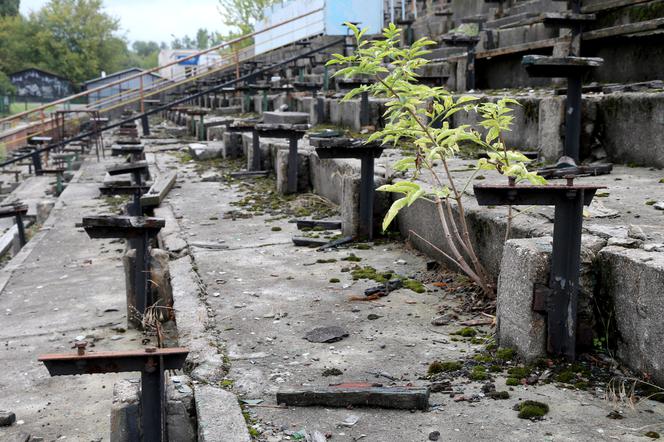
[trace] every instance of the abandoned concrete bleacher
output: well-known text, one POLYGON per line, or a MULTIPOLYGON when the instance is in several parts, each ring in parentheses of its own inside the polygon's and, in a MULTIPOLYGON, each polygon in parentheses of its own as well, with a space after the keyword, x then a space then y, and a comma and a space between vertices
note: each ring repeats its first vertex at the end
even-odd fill
MULTIPOLYGON (((611 309, 612 330, 617 332, 616 355, 622 364, 664 386, 664 331, 661 327, 661 290, 664 285, 663 169, 664 101, 660 54, 664 52, 664 11, 657 0, 560 1, 552 0, 412 0, 384 3, 386 20, 393 18, 402 29, 405 44, 426 35, 437 42, 420 77, 421 81, 492 102, 506 96, 517 99, 514 128, 503 139, 509 147, 525 152, 551 182, 549 186, 518 185, 490 172, 479 176, 471 166, 477 157, 466 152, 449 161, 449 173, 464 183, 465 213, 451 203, 448 214, 468 222, 472 245, 497 287, 496 334, 499 346, 514 348, 526 364, 546 356, 573 359, 593 346, 604 313, 592 306, 601 304, 611 309), (513 206, 520 216, 505 221, 513 206)), ((134 197, 120 215, 100 215, 93 211, 78 224, 91 239, 126 240, 126 248, 118 249, 124 266, 127 320, 131 328, 143 328, 154 309, 167 318, 188 321, 226 337, 231 361, 250 367, 230 373, 217 341, 195 336, 193 342, 206 349, 185 363, 188 348, 142 348, 118 352, 90 352, 84 339, 73 340, 74 353, 41 356, 51 376, 139 371, 143 382, 140 414, 145 437, 160 439, 167 413, 165 371, 184 368, 209 370, 194 387, 213 388, 234 377, 255 377, 236 388, 265 392, 257 380, 274 365, 269 382, 290 381, 281 369, 289 363, 300 388, 267 387, 280 404, 339 406, 376 404, 387 408, 426 409, 429 405, 429 387, 409 387, 396 393, 418 394, 417 403, 358 399, 357 393, 393 394, 392 388, 372 384, 334 385, 316 390, 317 399, 301 400, 311 391, 298 376, 310 369, 309 352, 299 352, 308 362, 288 361, 292 355, 244 350, 266 343, 235 340, 207 321, 225 308, 243 313, 220 316, 218 321, 268 320, 276 328, 286 323, 271 310, 294 304, 262 305, 273 294, 245 290, 246 276, 218 277, 237 269, 234 257, 252 255, 251 272, 290 261, 303 266, 315 265, 299 260, 315 251, 296 249, 272 227, 279 241, 265 242, 263 218, 234 223, 218 213, 235 203, 228 196, 256 186, 256 177, 276 176, 276 195, 296 204, 299 198, 322 198, 339 207, 340 219, 273 217, 303 229, 340 230, 326 238, 292 237, 294 245, 317 246, 321 252, 358 241, 367 247, 384 246, 378 239, 381 220, 397 196, 375 190, 380 185, 409 177, 427 191, 432 188, 427 176, 395 174, 393 164, 408 154, 404 146, 363 142, 368 135, 385 124, 386 100, 364 93, 351 100, 341 100, 350 89, 367 84, 371 78, 335 78, 333 69, 323 65, 332 53, 354 50, 349 37, 315 36, 266 52, 161 93, 157 99, 128 104, 120 117, 97 122, 117 126, 112 139, 102 139, 113 156, 97 164, 95 181, 84 171, 94 194, 134 197), (203 232, 188 232, 173 250, 163 244, 164 230, 189 229, 200 224, 203 232), (170 295, 164 264, 170 261, 187 276, 170 295), (150 126, 147 110, 158 109, 165 122, 150 126), (196 305, 173 306, 174 292, 196 305), (254 302, 228 303, 238 292, 254 302), (210 180, 200 170, 220 168, 210 180), (214 205, 202 218, 199 206, 214 205), (249 247, 247 238, 261 238, 249 247), (234 286, 222 293, 216 286, 234 286), (337 401, 340 390, 349 397, 337 401)), ((438 208, 420 199, 397 214, 396 228, 409 245, 395 253, 391 242, 376 253, 382 265, 414 269, 401 255, 430 270, 431 260, 451 265, 449 246, 441 232, 438 208)), ((401 346, 403 326, 433 310, 434 291, 425 297, 395 295, 384 303, 359 303, 346 310, 317 296, 307 308, 325 305, 325 318, 359 323, 361 309, 380 308, 366 320, 378 320, 396 304, 414 309, 390 326, 401 346)), ((94 133, 78 147, 42 149, 54 140, 33 138, 36 144, 14 154, 27 160, 6 173, 19 175, 27 166, 38 174, 53 174, 62 179, 96 142, 94 133)), ((425 357, 445 355, 463 345, 482 352, 485 344, 427 340, 425 345, 444 344, 426 350, 425 357)), ((16 205, 0 208, 0 217, 16 217, 20 242, 25 243, 24 229, 19 225, 28 208, 16 205)), ((456 396, 449 409, 480 400, 480 396, 456 395, 456 385, 446 384, 436 392, 456 396)), ((266 286, 281 293, 295 277, 274 272, 266 286)), ((136 402, 118 400, 123 393, 115 391, 112 424, 136 402)), ((452 125, 477 125, 476 116, 461 111, 449 120, 452 125)), ((327 286, 331 298, 358 289, 354 281, 342 289, 327 286)), ((424 371, 421 354, 413 358, 414 376, 424 371)), ((406 377, 366 371, 397 383, 406 377)), ((365 362, 381 361, 380 347, 365 362)), ((324 345, 320 350, 340 354, 339 347, 324 345)), ((267 404, 276 413, 293 410, 267 404)), ((362 335, 360 347, 376 337, 362 335)), ((327 285, 341 282, 324 274, 327 285)), ((298 316, 288 327, 303 325, 298 316)), ((155 327, 161 344, 163 329, 155 327)))
MULTIPOLYGON (((534 154, 546 165, 553 165, 571 152, 581 176, 613 171, 611 176, 592 178, 592 185, 605 186, 618 198, 609 200, 612 210, 605 209, 605 197, 596 199, 589 210, 597 215, 584 223, 580 302, 585 303, 598 290, 626 309, 631 296, 647 299, 654 310, 656 295, 645 288, 632 288, 628 293, 616 291, 607 279, 590 283, 587 275, 613 266, 615 262, 628 262, 634 272, 652 272, 653 278, 661 278, 660 255, 651 261, 642 261, 642 253, 654 253, 664 233, 656 224, 658 212, 632 203, 619 214, 631 180, 648 184, 642 189, 646 197, 657 198, 658 170, 664 166, 664 151, 659 140, 664 134, 657 119, 664 113, 661 64, 653 55, 664 51, 661 22, 664 14, 655 1, 633 0, 571 2, 538 0, 490 2, 480 0, 443 2, 417 1, 418 15, 402 23, 414 31, 413 38, 430 37, 441 42, 428 56, 432 61, 423 71, 423 80, 461 92, 468 90, 469 72, 473 72, 475 83, 472 93, 484 100, 496 100, 504 96, 515 98, 522 104, 515 109, 515 127, 504 138, 510 146, 534 154), (605 232, 616 230, 622 239, 635 224, 646 231, 635 251, 614 249, 620 241, 605 232), (445 43, 457 44, 460 37, 441 37, 469 31, 476 34, 459 48, 448 48, 445 43), (559 77, 578 78, 579 82, 567 88, 559 77), (580 90, 578 105, 567 101, 576 93, 569 89, 580 90), (465 46, 475 44, 473 61, 469 59, 465 46), (588 253, 597 260, 588 261, 588 253), (469 71, 468 62, 476 63, 469 71)), ((529 275, 524 288, 508 283, 517 269, 508 262, 517 253, 539 253, 549 256, 551 249, 540 245, 552 233, 552 223, 530 220, 514 225, 515 236, 538 239, 509 241, 503 253, 504 221, 470 203, 469 216, 482 258, 493 275, 501 274, 499 293, 499 320, 505 344, 516 346, 527 359, 545 353, 545 329, 532 327, 544 316, 525 307, 531 305, 534 285, 540 283, 541 276, 529 275)), ((337 202, 352 200, 357 204, 360 163, 346 160, 322 160, 305 139, 298 149, 309 171, 311 188, 337 202), (328 177, 345 175, 349 169, 354 172, 355 187, 340 186, 328 177)), ((380 126, 385 101, 378 99, 340 101, 340 93, 325 91, 323 123, 358 131, 365 127, 380 126)), ((224 122, 208 131, 208 139, 223 140, 222 150, 228 158, 260 150, 268 168, 277 172, 289 162, 276 156, 286 145, 260 139, 258 149, 248 126, 240 137, 231 127, 244 124, 240 118, 237 123, 224 122)), ((264 109, 275 109, 291 99, 289 110, 309 114, 318 124, 318 101, 311 98, 311 91, 287 91, 278 95, 255 94, 252 109, 254 113, 269 115, 264 109)), ((627 338, 620 351, 634 368, 646 369, 659 379, 664 379, 660 357, 638 351, 635 337, 625 324, 636 320, 631 313, 624 312, 625 321, 618 326, 627 338)), ((405 236, 412 230, 424 231, 426 239, 445 251, 445 244, 425 225, 437 216, 422 203, 399 215, 400 229, 405 236)), ((308 81, 322 82, 322 70, 309 65, 304 74, 308 81)), ((459 112, 452 117, 453 125, 474 124, 473 117, 459 112)), ((290 46, 260 58, 267 63, 297 48, 290 46)), ((344 223, 357 233, 358 219, 345 210, 344 223)), ((414 240, 415 245, 433 256, 443 258, 425 242, 414 240)), ((381 174, 389 156, 399 158, 390 148, 377 163, 381 174)), ((582 324, 593 313, 582 307, 580 312, 582 324)), ((567 177, 572 169, 561 171, 548 176, 567 177)), ((287 73, 292 80, 300 76, 298 68, 287 73)), ((375 204, 385 206, 382 194, 375 204)), ((412 11, 413 2, 406 2, 407 11, 412 11)), ((641 321, 639 327, 648 328, 647 322, 641 321)))

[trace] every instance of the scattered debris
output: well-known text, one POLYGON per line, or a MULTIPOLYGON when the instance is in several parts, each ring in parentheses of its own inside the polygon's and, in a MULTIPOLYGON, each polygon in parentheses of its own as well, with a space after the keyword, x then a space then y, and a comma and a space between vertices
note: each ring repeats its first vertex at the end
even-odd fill
POLYGON ((359 416, 352 414, 346 417, 343 421, 339 423, 339 426, 346 427, 352 427, 357 424, 359 420, 359 416))
POLYGON ((322 327, 316 328, 308 332, 303 338, 309 341, 316 343, 330 343, 337 342, 341 340, 349 335, 347 331, 343 328, 338 326, 330 326, 326 327, 322 327))
POLYGON ((0 411, 0 427, 5 427, 13 425, 16 421, 16 417, 14 413, 9 411, 0 411))
POLYGON ((429 433, 428 438, 429 441, 438 441, 440 437, 440 432, 438 431, 434 431, 429 433))
POLYGON ((398 386, 384 387, 380 384, 358 383, 347 383, 324 387, 306 387, 289 389, 283 388, 277 394, 277 403, 289 406, 321 406, 346 408, 353 406, 362 406, 392 409, 405 409, 409 410, 418 409, 423 410, 429 407, 429 389, 425 387, 398 386))
POLYGON ((327 368, 323 370, 322 375, 323 377, 338 376, 342 375, 343 373, 342 371, 336 368, 327 368))

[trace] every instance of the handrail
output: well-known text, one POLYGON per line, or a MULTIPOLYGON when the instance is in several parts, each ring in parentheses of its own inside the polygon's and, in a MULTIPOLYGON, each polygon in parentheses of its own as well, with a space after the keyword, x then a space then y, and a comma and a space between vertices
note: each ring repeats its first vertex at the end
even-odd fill
MULTIPOLYGON (((188 77, 184 74, 169 79, 165 79, 151 84, 141 89, 141 87, 131 88, 98 100, 91 104, 88 104, 88 108, 94 108, 104 112, 116 108, 123 103, 127 104, 135 102, 136 100, 118 102, 115 98, 123 96, 123 98, 128 100, 135 97, 135 94, 146 93, 157 88, 163 88, 163 90, 169 90, 173 88, 173 85, 182 85, 216 73, 228 67, 234 66, 240 61, 245 62, 258 56, 252 53, 248 58, 237 59, 241 52, 247 52, 256 46, 252 45, 243 49, 237 53, 233 53, 214 62, 201 66, 206 69, 194 76, 188 77), (108 107, 99 107, 103 105, 108 107)), ((306 24, 296 28, 291 28, 282 33, 275 36, 277 38, 308 27, 311 24, 306 24)), ((154 93, 147 95, 143 97, 154 96, 154 93)))
POLYGON ((80 98, 113 86, 124 83, 130 80, 150 74, 168 67, 173 66, 207 53, 219 50, 225 47, 229 47, 235 44, 260 34, 308 16, 323 10, 320 8, 286 20, 276 24, 229 41, 198 52, 191 55, 151 69, 115 81, 102 86, 81 92, 77 94, 54 101, 41 106, 0 120, 1 123, 12 121, 34 113, 41 112, 50 107, 65 103, 77 98, 80 98))
POLYGON ((28 153, 0 163, 0 167, 4 167, 31 157, 36 154, 40 154, 75 141, 81 140, 85 138, 120 126, 163 111, 187 102, 210 93, 216 92, 223 89, 238 83, 250 80, 254 77, 271 71, 303 58, 337 45, 346 41, 344 37, 321 46, 277 63, 268 67, 260 68, 253 72, 189 96, 184 97, 117 122, 95 130, 79 134, 66 140, 62 140, 39 149, 36 149, 28 153))

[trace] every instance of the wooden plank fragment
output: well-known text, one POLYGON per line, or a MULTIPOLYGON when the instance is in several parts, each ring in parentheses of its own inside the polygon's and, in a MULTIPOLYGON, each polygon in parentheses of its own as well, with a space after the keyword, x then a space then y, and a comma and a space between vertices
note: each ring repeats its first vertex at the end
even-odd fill
POLYGON ((108 166, 107 171, 111 176, 129 173, 148 171, 148 165, 146 161, 137 161, 139 162, 116 164, 118 165, 108 166))
POLYGON ((334 386, 325 386, 306 388, 283 388, 277 392, 277 403, 289 406, 320 406, 346 408, 352 406, 384 408, 388 409, 425 410, 429 407, 429 389, 425 387, 384 387, 379 384, 365 384, 342 384, 334 386))
POLYGON ((636 5, 638 4, 650 2, 652 0, 601 0, 591 4, 584 4, 581 9, 583 13, 588 13, 604 11, 625 7, 636 5))
POLYGON ((317 227, 322 228, 326 230, 337 230, 342 228, 342 222, 338 220, 297 220, 296 223, 298 229, 307 228, 313 228, 317 227))
POLYGON ((664 28, 664 18, 657 18, 657 19, 621 25, 585 32, 583 34, 583 40, 591 40, 612 37, 622 35, 637 34, 643 32, 651 31, 664 28))
POLYGON ((154 207, 158 207, 165 198, 176 183, 177 176, 177 172, 168 172, 168 173, 160 175, 155 181, 148 192, 141 197, 140 201, 141 207, 147 208, 154 207))

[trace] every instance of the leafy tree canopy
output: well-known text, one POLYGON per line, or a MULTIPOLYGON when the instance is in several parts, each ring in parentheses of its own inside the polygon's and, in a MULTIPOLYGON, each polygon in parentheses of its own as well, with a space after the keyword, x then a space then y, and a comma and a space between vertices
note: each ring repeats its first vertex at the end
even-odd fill
POLYGON ((4 17, 9 16, 16 16, 19 14, 20 0, 0 0, 0 16, 4 17))

